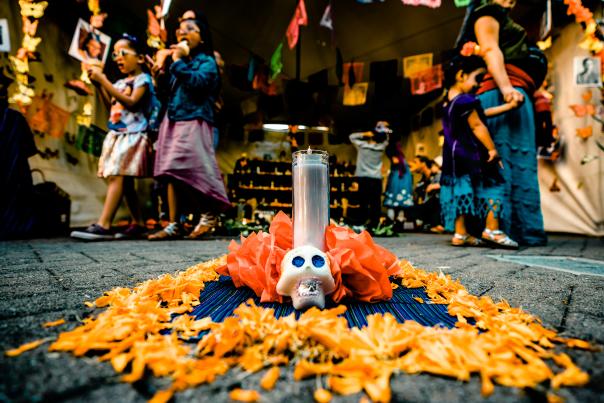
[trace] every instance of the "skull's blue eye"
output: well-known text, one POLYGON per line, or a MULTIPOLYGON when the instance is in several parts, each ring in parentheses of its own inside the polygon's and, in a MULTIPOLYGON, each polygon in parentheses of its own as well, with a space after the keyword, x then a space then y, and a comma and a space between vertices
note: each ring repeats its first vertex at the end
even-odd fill
MULTIPOLYGON (((296 256, 292 261, 293 265, 297 267, 302 267, 305 261, 305 259, 304 258, 300 256, 296 256)), ((314 257, 313 260, 314 262, 314 257)))
POLYGON ((324 266, 325 264, 325 260, 322 256, 318 255, 314 255, 312 258, 312 262, 315 267, 319 268, 324 266))

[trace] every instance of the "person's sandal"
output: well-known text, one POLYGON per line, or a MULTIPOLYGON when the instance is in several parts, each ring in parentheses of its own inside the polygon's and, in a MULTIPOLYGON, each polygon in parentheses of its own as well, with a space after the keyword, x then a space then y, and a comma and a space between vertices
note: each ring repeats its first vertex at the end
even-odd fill
POLYGON ((186 238, 190 240, 200 239, 204 237, 213 233, 217 224, 217 219, 213 215, 207 214, 202 214, 199 222, 190 234, 186 238))
POLYGON ((498 248, 509 249, 518 249, 518 243, 513 240, 506 234, 500 230, 493 230, 485 229, 482 234, 482 240, 486 242, 490 245, 498 248))
POLYGON ((468 234, 463 235, 458 233, 455 233, 451 241, 451 246, 462 246, 479 247, 485 244, 479 239, 468 234))
POLYGON ((148 240, 152 241, 180 239, 182 236, 178 223, 172 222, 166 226, 166 227, 159 231, 149 235, 148 240))

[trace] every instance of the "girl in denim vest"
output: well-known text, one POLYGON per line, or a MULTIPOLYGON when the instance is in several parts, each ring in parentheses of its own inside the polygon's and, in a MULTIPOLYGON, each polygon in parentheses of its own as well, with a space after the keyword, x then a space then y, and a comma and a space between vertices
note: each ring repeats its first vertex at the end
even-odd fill
POLYGON ((189 188, 195 191, 195 199, 203 211, 200 221, 188 238, 198 238, 213 231, 216 224, 215 212, 227 209, 231 206, 227 196, 225 186, 217 164, 213 146, 214 105, 220 84, 218 68, 214 58, 209 28, 207 22, 201 13, 188 11, 184 14, 176 33, 178 44, 158 52, 152 66, 159 88, 166 93, 167 103, 167 111, 160 127, 154 170, 155 178, 167 185, 167 199, 169 218, 169 224, 161 230, 149 236, 149 240, 160 240, 180 238, 184 235, 179 222, 183 199, 183 192, 189 188), (165 61, 171 59, 171 64, 167 68, 165 61))

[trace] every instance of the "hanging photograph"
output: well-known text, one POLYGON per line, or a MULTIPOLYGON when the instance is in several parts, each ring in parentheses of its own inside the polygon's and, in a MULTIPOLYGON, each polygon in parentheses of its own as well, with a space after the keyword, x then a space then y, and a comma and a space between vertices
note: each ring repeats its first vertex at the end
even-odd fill
POLYGON ((79 19, 69 50, 69 55, 83 62, 90 64, 105 64, 109 52, 110 46, 111 38, 107 35, 99 31, 83 20, 79 19))
POLYGON ((592 57, 574 57, 574 71, 575 83, 577 86, 592 87, 600 87, 602 84, 601 76, 600 59, 592 57))
POLYGON ((11 49, 10 44, 10 39, 9 34, 8 23, 7 19, 2 18, 4 19, 0 19, 0 52, 10 52, 11 49))

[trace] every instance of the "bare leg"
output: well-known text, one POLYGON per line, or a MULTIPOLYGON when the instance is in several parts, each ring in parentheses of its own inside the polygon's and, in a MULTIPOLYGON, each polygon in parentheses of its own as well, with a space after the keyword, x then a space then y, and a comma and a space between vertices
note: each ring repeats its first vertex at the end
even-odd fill
POLYGON ((175 186, 173 182, 169 182, 167 188, 167 194, 169 214, 169 218, 170 222, 177 222, 178 217, 178 213, 177 194, 175 186))
POLYGON ((144 227, 144 222, 142 218, 142 214, 138 197, 134 185, 134 178, 130 177, 124 177, 124 194, 126 203, 130 211, 131 217, 136 224, 141 227, 144 227))
POLYGON ((106 229, 110 228, 115 214, 121 201, 123 192, 123 181, 124 177, 120 176, 110 176, 108 179, 108 187, 102 213, 98 221, 99 225, 106 229))
POLYGON ((455 223, 455 233, 462 235, 466 235, 467 233, 466 227, 465 224, 465 215, 461 215, 456 218, 455 223))

